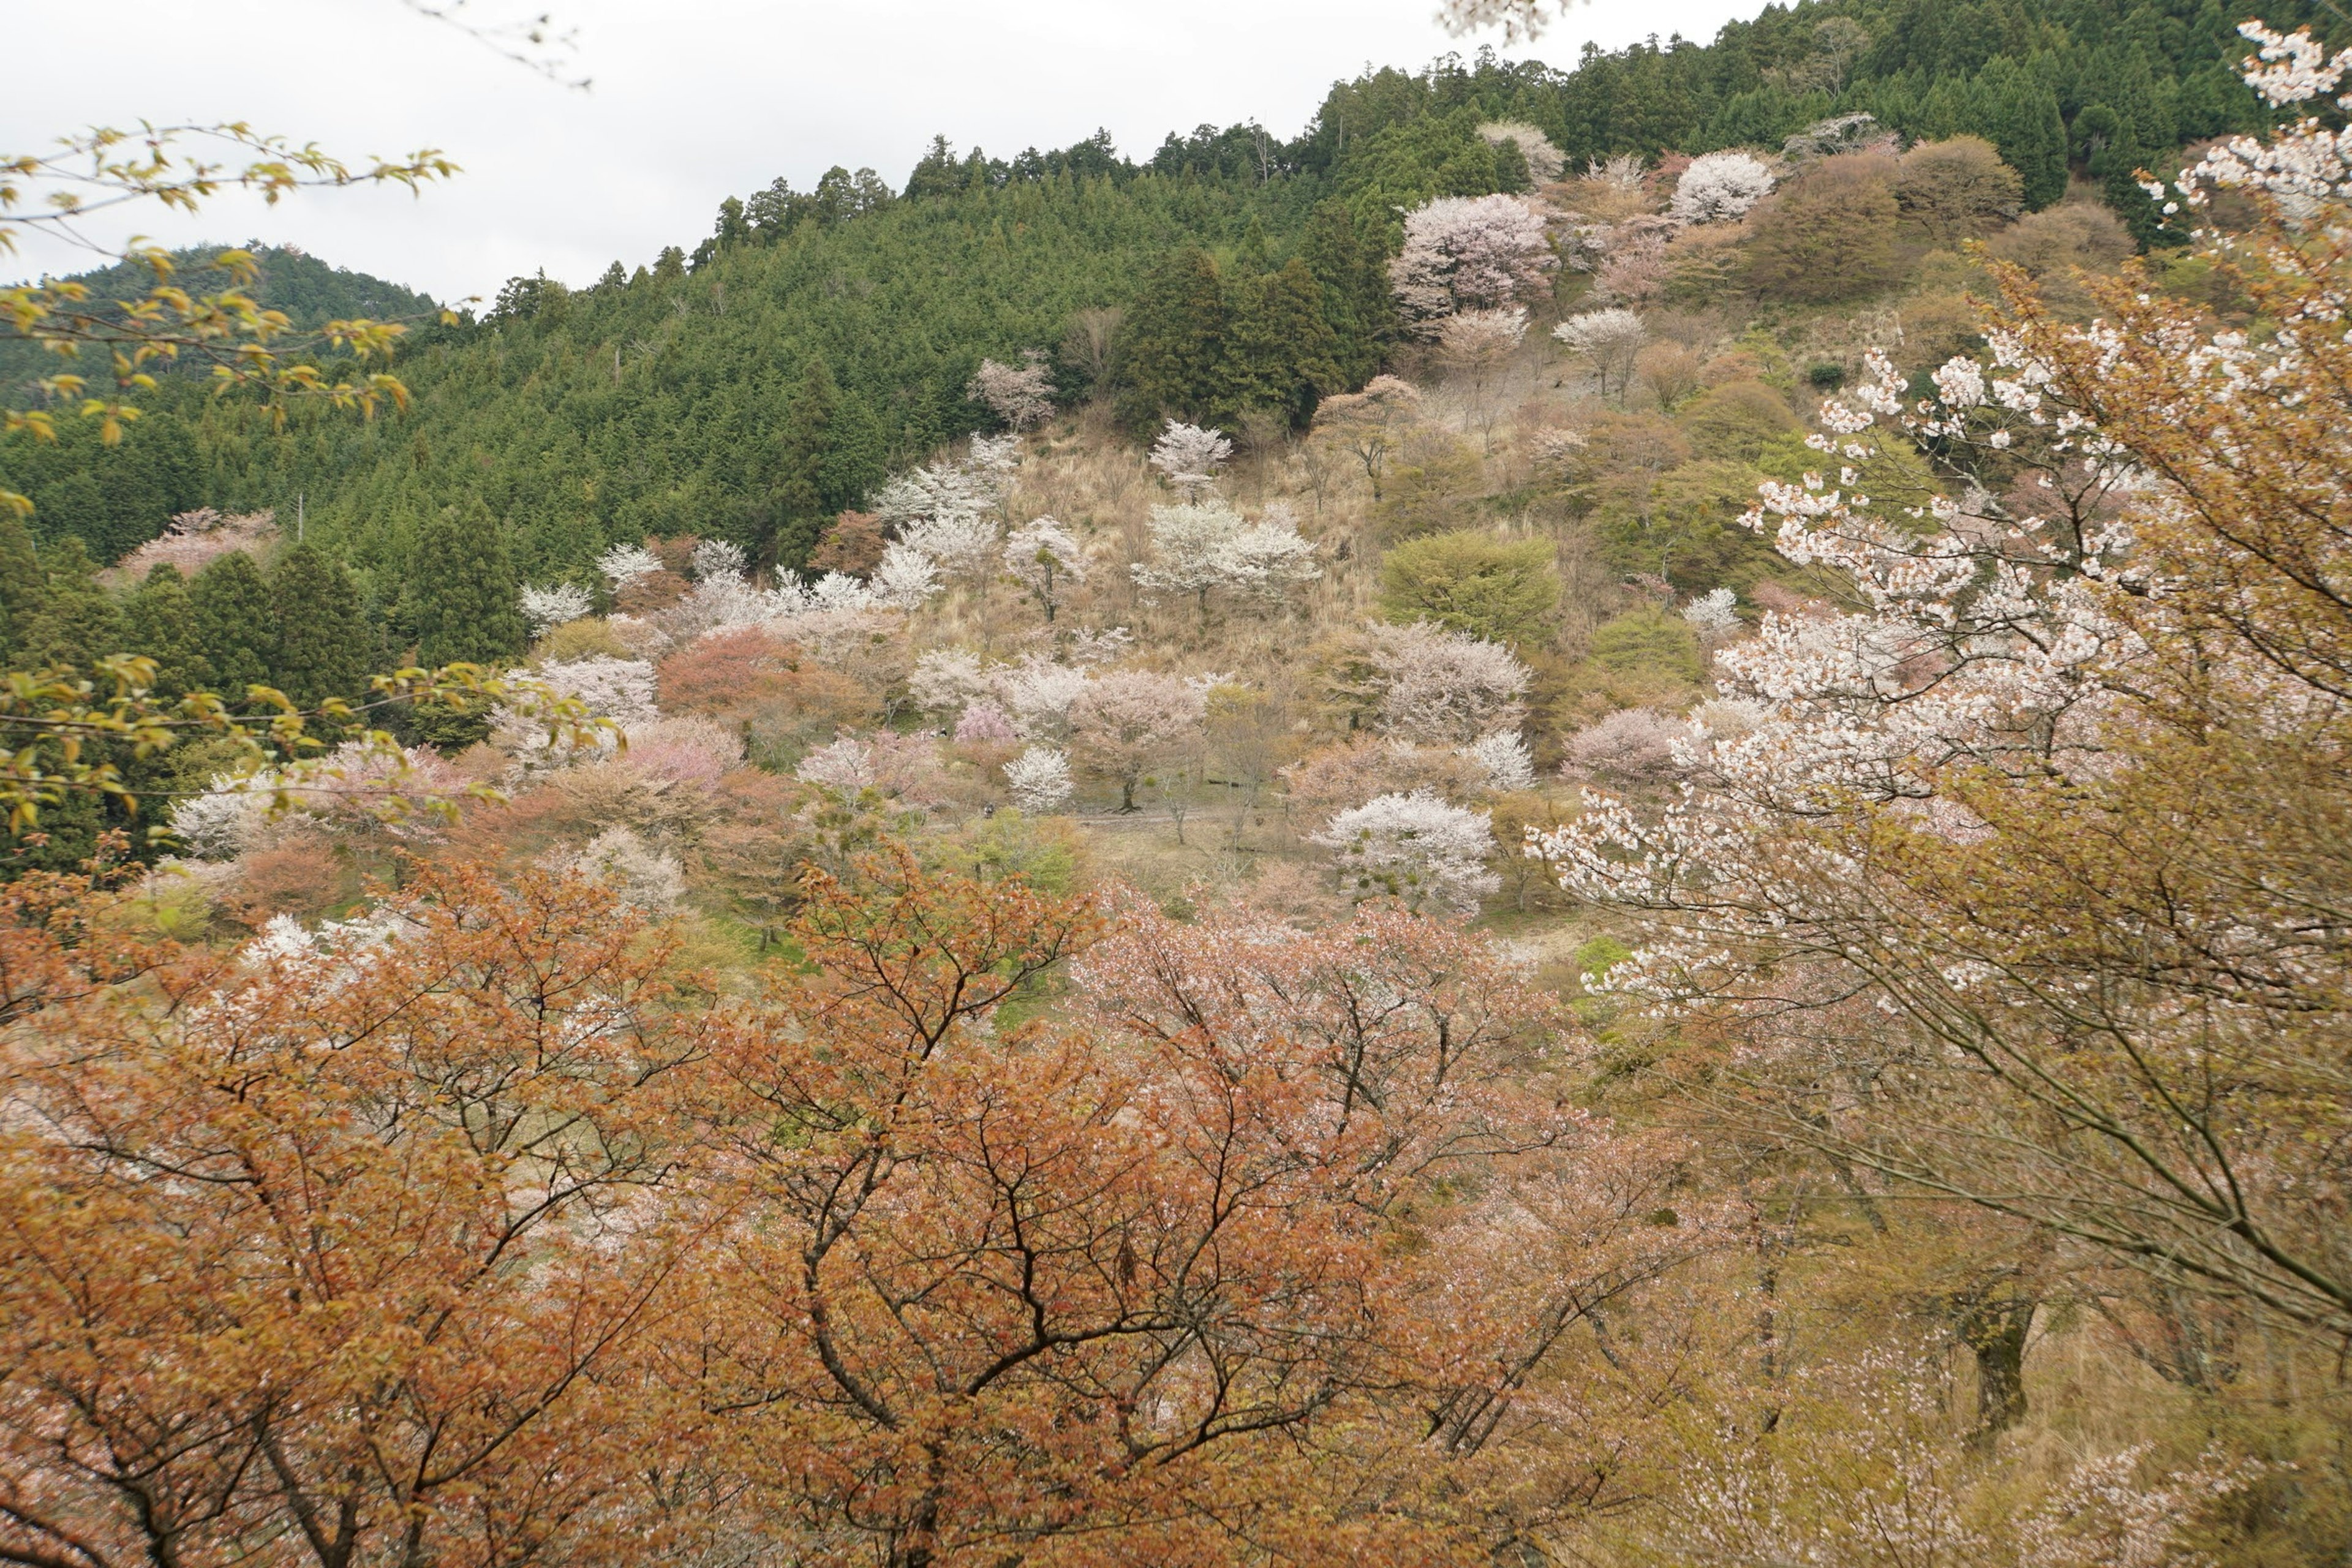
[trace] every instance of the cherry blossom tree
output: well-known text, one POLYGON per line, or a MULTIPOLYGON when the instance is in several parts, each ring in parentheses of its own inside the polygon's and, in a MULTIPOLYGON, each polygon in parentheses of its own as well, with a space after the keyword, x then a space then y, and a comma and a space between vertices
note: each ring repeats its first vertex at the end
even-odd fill
POLYGON ((992 672, 990 689, 1010 711, 1020 736, 1031 740, 1056 740, 1068 735, 1073 704, 1089 688, 1090 677, 1085 669, 1032 654, 1013 665, 992 672))
POLYGON ((1489 814, 1453 805, 1430 792, 1421 791, 1407 795, 1385 795, 1334 816, 1310 841, 1333 850, 1342 877, 1359 897, 1391 897, 1413 909, 1444 908, 1465 914, 1475 913, 1483 899, 1501 888, 1501 879, 1485 866, 1494 848, 1489 814))
POLYGON ((526 584, 520 591, 520 608, 534 637, 542 637, 556 626, 591 616, 594 609, 594 601, 587 590, 572 584, 560 584, 545 588, 526 584))
POLYGON ((615 591, 665 570, 661 560, 643 545, 614 544, 599 557, 598 567, 615 591))
POLYGON ((941 586, 938 566, 927 553, 903 542, 894 541, 887 545, 871 580, 872 589, 884 603, 903 610, 913 611, 927 604, 941 586))
MULTIPOLYGON (((1708 1009, 1757 1039, 1757 1111, 1891 1180, 1990 1206, 2180 1289, 2231 1300, 2331 1342, 2352 1328, 2344 1187, 2311 1153, 2352 1134, 2352 1104, 2329 1058, 2352 991, 2340 944, 2312 945, 2306 911, 2340 899, 2344 880, 2302 826, 2341 815, 2352 752, 2343 716, 2352 680, 2352 618, 2343 610, 2348 441, 2337 391, 2352 375, 2344 321, 2347 150, 2339 132, 2312 121, 2219 146, 2172 189, 2190 215, 2219 187, 2250 195, 2256 221, 2197 242, 2283 331, 2259 342, 2126 280, 2091 287, 2103 320, 2087 328, 2052 317, 2021 275, 2005 272, 1988 363, 1955 359, 1916 402, 1888 361, 1823 413, 1822 472, 1766 489, 1752 520, 1790 560, 1829 566, 1852 584, 1854 607, 1842 616, 1767 616, 1759 636, 1717 655, 1729 691, 1761 705, 1744 733, 1698 735, 1686 749, 1703 786, 1659 813, 1592 793, 1583 817, 1542 839, 1570 888, 1641 913, 1649 945, 1609 981, 1650 1005, 1708 1009), (1804 1020, 1858 994, 1880 1013, 1867 1048, 1836 1062, 1811 1052, 1804 1020)), ((2250 25, 2249 83, 2280 104, 2333 90, 2351 60, 2250 25)))
POLYGON ((988 407, 1011 431, 1024 431, 1042 423, 1053 414, 1053 379, 1043 352, 1033 350, 1024 352, 1024 363, 1016 368, 985 357, 967 388, 966 395, 988 407))
POLYGON ((1525 712, 1520 700, 1531 679, 1530 672, 1506 647, 1423 622, 1402 626, 1376 626, 1369 629, 1364 658, 1377 729, 1415 742, 1460 744, 1516 726, 1525 712))
POLYGON ((1129 566, 1133 581, 1149 592, 1191 594, 1205 621, 1211 592, 1223 588, 1276 601, 1293 586, 1320 577, 1314 544, 1300 535, 1287 508, 1276 503, 1254 524, 1217 497, 1207 500, 1152 509, 1150 521, 1154 559, 1129 566))
POLYGON ((1087 682, 1068 708, 1074 756, 1089 772, 1118 784, 1123 812, 1134 812, 1136 789, 1152 771, 1173 764, 1200 733, 1205 712, 1203 693, 1191 683, 1172 676, 1140 670, 1111 670, 1087 682))
POLYGON ((1006 539, 1003 553, 1004 571, 1038 600, 1049 625, 1055 620, 1066 584, 1084 581, 1087 565, 1083 546, 1052 517, 1041 517, 1013 531, 1006 539))
POLYGON ((1497 310, 1538 300, 1558 265, 1540 216, 1528 203, 1507 195, 1437 198, 1405 215, 1403 249, 1390 264, 1391 285, 1403 317, 1425 336, 1435 336, 1444 319, 1459 311, 1497 310))
POLYGON ((1611 308, 1576 315, 1554 327, 1554 338, 1591 363, 1603 397, 1608 396, 1612 380, 1621 400, 1630 386, 1637 357, 1649 338, 1646 326, 1637 312, 1622 308, 1611 308))
POLYGON ((1232 441, 1217 429, 1192 426, 1171 418, 1151 451, 1148 461, 1191 503, 1196 503, 1215 484, 1219 469, 1232 458, 1232 441))
POLYGON ((1737 593, 1728 587, 1719 587, 1692 597, 1682 608, 1683 618, 1706 637, 1722 636, 1737 629, 1739 624, 1737 609, 1737 593))
POLYGON ((1075 791, 1066 752, 1050 747, 1033 745, 1003 766, 1004 778, 1015 805, 1026 813, 1040 815, 1055 812, 1067 804, 1075 791))
POLYGON ((1420 409, 1420 390, 1398 377, 1385 374, 1374 377, 1360 393, 1328 396, 1318 405, 1315 416, 1318 435, 1326 433, 1347 448, 1362 465, 1375 502, 1381 499, 1381 477, 1388 458, 1420 409))
POLYGON ((1527 330, 1527 312, 1523 307, 1514 307, 1458 312, 1441 321, 1437 332, 1439 358, 1468 385, 1464 407, 1465 427, 1475 421, 1482 430, 1490 452, 1496 406, 1489 393, 1496 374, 1524 342, 1527 330))
POLYGON ((1626 782, 1647 783, 1675 777, 1685 769, 1684 752, 1696 738, 1690 723, 1651 709, 1634 708, 1612 712, 1572 736, 1569 743, 1567 767, 1577 772, 1626 782))
POLYGON ((1677 221, 1691 226, 1735 220, 1743 216, 1773 190, 1777 179, 1771 168, 1751 153, 1736 151, 1710 153, 1696 159, 1678 179, 1668 212, 1677 221))
POLYGON ((1459 749, 1459 754, 1477 763, 1484 773, 1486 787, 1501 794, 1530 790, 1536 785, 1535 764, 1522 735, 1516 731, 1501 731, 1489 734, 1459 749))

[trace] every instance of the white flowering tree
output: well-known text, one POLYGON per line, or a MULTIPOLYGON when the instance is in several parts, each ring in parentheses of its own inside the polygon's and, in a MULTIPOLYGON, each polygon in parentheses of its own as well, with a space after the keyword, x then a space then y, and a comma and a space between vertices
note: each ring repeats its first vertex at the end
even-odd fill
POLYGON ((525 584, 520 593, 520 605, 533 637, 543 637, 556 626, 591 616, 594 609, 593 598, 586 589, 572 584, 560 584, 546 587, 525 584))
POLYGON ((1486 788, 1497 793, 1512 793, 1534 789, 1537 781, 1533 758, 1522 735, 1516 730, 1493 732, 1456 750, 1459 755, 1477 764, 1484 773, 1486 788))
POLYGON ((921 608, 942 586, 939 567, 929 555, 905 542, 895 541, 886 547, 882 560, 872 575, 870 586, 880 601, 895 608, 910 611, 921 608))
POLYGON ((1523 699, 1532 673, 1506 647, 1423 622, 1402 626, 1380 626, 1368 629, 1365 658, 1375 707, 1375 728, 1415 743, 1458 745, 1517 726, 1524 715, 1523 699))
POLYGON ((992 674, 990 689, 1010 715, 1020 737, 1029 740, 1058 740, 1069 734, 1072 706, 1087 689, 1091 678, 1086 670, 1033 654, 1010 668, 1001 668, 992 674))
POLYGON ((1232 458, 1233 444, 1221 431, 1170 419, 1147 459, 1189 502, 1194 502, 1215 485, 1220 468, 1232 458))
POLYGON ((1736 630, 1739 624, 1735 589, 1719 587, 1693 597, 1682 606, 1682 616, 1705 637, 1721 637, 1736 630))
POLYGON ((1053 623, 1068 585, 1084 580, 1087 569, 1086 552, 1076 539, 1052 517, 1041 517, 1010 532, 1002 550, 1004 573, 1031 595, 1044 611, 1048 624, 1053 623))
MULTIPOLYGON (((2266 142, 2224 142, 2162 196, 2195 215, 2217 187, 2245 191, 2259 216, 2243 232, 2200 236, 2205 255, 2235 270, 2275 335, 2255 341, 2128 282, 2092 284, 2102 320, 2085 328, 2051 318, 2021 278, 2007 276, 1988 363, 1954 360, 1916 403, 1883 358, 1852 398, 1825 409, 1821 472, 1767 489, 1751 520, 1790 560, 1831 568, 1851 584, 1857 607, 1839 616, 1766 617, 1759 637, 1717 656, 1730 693, 1759 705, 1744 731, 1696 739, 1701 786, 1659 812, 1591 791, 1580 819, 1537 841, 1571 889, 1637 914, 1646 947, 1608 983, 1650 1006, 1716 1011, 1750 1039, 1743 1076, 1760 1114, 1911 1190, 1969 1198, 2193 1292, 2226 1298, 2333 1343, 2352 1331, 2352 1268, 2339 1167, 2315 1152, 2352 1140, 2352 1097, 2340 1074, 2352 950, 2313 939, 2312 910, 2346 907, 2349 879, 2302 825, 2352 816, 2352 447, 2340 389, 2351 384, 2352 142, 2315 119, 2266 142), (1867 1029, 1839 1023, 1847 1002, 1867 1009, 1867 1029)), ((2249 83, 2276 105, 2335 91, 2352 58, 2250 25, 2249 83)))
POLYGON ((1073 798, 1074 787, 1066 752, 1047 746, 1033 745, 1004 765, 1003 772, 1013 801, 1022 810, 1035 816, 1059 811, 1073 798))
POLYGON ((1639 313, 1624 308, 1609 308, 1576 315, 1554 327, 1553 338, 1592 364, 1601 395, 1607 397, 1613 380, 1621 399, 1630 385, 1638 354, 1648 341, 1648 330, 1639 313))
POLYGON ((616 544, 606 551, 598 560, 598 567, 616 592, 644 578, 661 572, 664 568, 658 557, 642 545, 616 544))
POLYGON ((1132 579, 1148 593, 1192 595, 1203 619, 1208 616, 1210 594, 1220 589, 1235 590, 1275 601, 1296 585, 1321 576, 1312 542, 1300 536, 1287 508, 1270 508, 1259 521, 1252 524, 1220 498, 1150 510, 1151 561, 1131 564, 1132 579))
POLYGON ((1751 153, 1735 151, 1711 153, 1696 159, 1680 176, 1668 211, 1676 221, 1688 225, 1702 225, 1732 220, 1743 216, 1773 190, 1777 178, 1771 168, 1751 153))
POLYGON ((1405 215, 1403 249, 1390 264, 1391 286, 1403 318, 1423 334, 1433 336, 1444 319, 1462 310, 1496 310, 1539 300, 1559 263, 1545 232, 1544 220, 1529 203, 1508 195, 1437 198, 1405 215))
POLYGON ((1449 804, 1430 791, 1380 795, 1361 805, 1337 814, 1310 841, 1332 850, 1341 877, 1359 898, 1391 897, 1416 910, 1440 908, 1464 914, 1475 914, 1483 899, 1500 889, 1500 878, 1486 868, 1494 848, 1490 816, 1449 804))

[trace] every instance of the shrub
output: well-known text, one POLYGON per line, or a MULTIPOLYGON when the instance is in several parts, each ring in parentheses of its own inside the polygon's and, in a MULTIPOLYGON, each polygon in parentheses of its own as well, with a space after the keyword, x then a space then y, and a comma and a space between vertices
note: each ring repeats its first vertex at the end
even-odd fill
POLYGON ((1964 136, 1915 146, 1899 160, 1894 191, 1903 224, 1929 244, 1944 247, 1990 235, 2016 218, 2023 205, 2021 176, 2002 161, 1992 144, 1978 137, 1964 136))
POLYGON ((1458 531, 1412 539, 1389 551, 1382 560, 1382 584, 1378 603, 1382 616, 1400 623, 1425 621, 1489 641, 1514 645, 1543 640, 1547 619, 1559 604, 1560 584, 1553 565, 1554 548, 1545 539, 1506 541, 1478 531, 1458 531))
POLYGON ((1752 462, 1776 437, 1802 432, 1803 426, 1784 398, 1761 382, 1735 381, 1713 389, 1683 410, 1677 421, 1701 458, 1752 462))
POLYGON ((1862 297, 1893 284, 1899 273, 1896 241, 1899 214, 1895 193, 1896 160, 1882 153, 1851 153, 1825 160, 1756 208, 1743 272, 1748 287, 1764 295, 1805 303, 1832 303, 1862 297))
POLYGON ((1591 637, 1591 658, 1604 669, 1622 675, 1659 674, 1695 685, 1701 679, 1703 671, 1696 633, 1685 621, 1655 606, 1645 606, 1602 624, 1591 637))
POLYGON ((1458 526, 1470 520, 1484 486, 1484 471, 1477 456, 1465 445, 1440 432, 1418 432, 1386 477, 1383 498, 1374 510, 1381 534, 1389 538, 1400 538, 1458 526))

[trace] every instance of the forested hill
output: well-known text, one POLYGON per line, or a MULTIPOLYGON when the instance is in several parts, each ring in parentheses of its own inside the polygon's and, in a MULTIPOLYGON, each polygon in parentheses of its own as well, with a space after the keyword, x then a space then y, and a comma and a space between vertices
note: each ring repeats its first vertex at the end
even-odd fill
MULTIPOLYGON (((477 323, 418 332, 398 367, 418 396, 411 414, 364 426, 321 416, 283 431, 176 385, 121 450, 100 457, 90 442, 0 446, 0 479, 35 497, 37 537, 78 536, 106 560, 162 528, 167 512, 205 502, 233 510, 305 500, 311 532, 355 568, 379 612, 393 614, 418 522, 454 504, 496 518, 516 572, 582 578, 605 544, 651 534, 722 534, 788 564, 800 559, 820 523, 898 465, 985 422, 964 391, 980 360, 1047 351, 1064 395, 1080 395, 1108 373, 1139 423, 1162 411, 1232 420, 1246 406, 1301 417, 1319 395, 1361 382, 1394 343, 1380 267, 1397 241, 1398 210, 1432 197, 1519 189, 1532 177, 1517 146, 1479 133, 1498 120, 1533 125, 1572 162, 1624 152, 1656 156, 1780 142, 1823 118, 1864 111, 1906 136, 1984 135, 2021 172, 2030 205, 2055 201, 2072 177, 2098 182, 2145 244, 2166 240, 2131 172, 2196 139, 2263 123, 2263 110, 2233 77, 2241 11, 2210 0, 1810 0, 1730 26, 1707 47, 1677 40, 1586 57, 1572 69, 1450 58, 1416 75, 1388 68, 1336 85, 1306 133, 1286 142, 1252 124, 1171 138, 1145 163, 1122 159, 1102 136, 1057 152, 999 159, 938 142, 897 194, 870 172, 836 171, 807 194, 782 184, 724 205, 711 236, 584 289, 517 279, 477 323)), ((2287 0, 2262 8, 2273 25, 2346 30, 2318 5, 2287 0)))
MULTIPOLYGON (((429 297, 385 279, 329 264, 297 248, 253 243, 246 247, 257 268, 248 293, 261 308, 283 312, 296 330, 312 330, 338 319, 405 319, 425 317, 436 308, 429 297)), ((0 334, 0 400, 22 405, 33 395, 32 381, 67 368, 89 375, 104 374, 104 365, 68 364, 26 341, 0 334)), ((172 251, 172 282, 197 295, 214 293, 233 286, 233 279, 211 263, 226 247, 211 244, 172 251)), ((92 306, 101 309, 110 301, 140 298, 156 281, 152 268, 134 261, 77 276, 89 288, 92 306)))

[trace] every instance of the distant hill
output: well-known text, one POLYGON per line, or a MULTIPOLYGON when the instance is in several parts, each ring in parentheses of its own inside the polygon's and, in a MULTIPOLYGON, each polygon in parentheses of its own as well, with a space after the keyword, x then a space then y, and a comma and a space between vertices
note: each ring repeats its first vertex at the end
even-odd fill
MULTIPOLYGON (((310 535, 342 555, 383 605, 407 574, 418 522, 449 506, 479 503, 500 521, 519 567, 534 578, 589 577, 602 548, 648 534, 721 534, 787 565, 801 561, 822 521, 898 467, 988 422, 964 390, 981 359, 1048 352, 1065 399, 1109 385, 1128 408, 1139 361, 1194 370, 1196 395, 1157 410, 1213 419, 1313 362, 1316 394, 1358 384, 1401 346, 1385 321, 1381 268, 1401 239, 1401 211, 1433 198, 1523 190, 1547 173, 1486 134, 1500 121, 1538 131, 1570 172, 1620 153, 1658 162, 1737 145, 1772 151, 1813 123, 1862 113, 1907 140, 1980 135, 2021 174, 2029 208, 2096 190, 2145 248, 2176 242, 2133 176, 2203 138, 2264 128, 2273 116, 2236 78, 2244 16, 2352 42, 2352 28, 2314 0, 1801 0, 1726 26, 1710 45, 1676 38, 1583 56, 1573 68, 1451 55, 1419 72, 1383 68, 1334 85, 1311 124, 1288 140, 1251 123, 1171 135, 1147 159, 1128 158, 1101 135, 1060 150, 998 156, 938 141, 897 191, 873 171, 834 170, 810 192, 776 184, 722 205, 712 231, 578 289, 541 278, 512 279, 479 321, 414 333, 395 367, 417 395, 411 413, 370 423, 304 414, 281 431, 187 384, 168 388, 140 436, 154 454, 142 499, 98 504, 125 457, 0 440, 0 477, 36 498, 42 537, 76 533, 109 560, 163 526, 154 497, 240 511, 306 499, 310 535)), ((269 251, 262 296, 301 320, 425 309, 423 296, 289 252, 269 251)), ((0 375, 25 375, 24 346, 0 343, 0 375)), ((1580 276, 1562 271, 1563 306, 1580 276)))
MULTIPOLYGON (((299 329, 311 330, 331 321, 363 317, 381 320, 428 315, 438 308, 428 296, 373 276, 330 265, 294 247, 247 245, 259 264, 259 277, 251 291, 261 306, 284 312, 299 329)), ((63 369, 78 369, 86 376, 104 374, 104 364, 74 367, 31 343, 0 333, 0 400, 21 404, 32 396, 31 382, 63 369)), ((174 282, 195 295, 217 293, 231 288, 232 279, 208 263, 229 245, 207 244, 173 251, 174 282)), ((94 301, 135 299, 152 287, 152 274, 143 266, 127 264, 70 276, 89 288, 94 301)))

